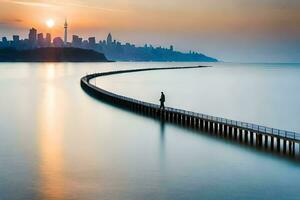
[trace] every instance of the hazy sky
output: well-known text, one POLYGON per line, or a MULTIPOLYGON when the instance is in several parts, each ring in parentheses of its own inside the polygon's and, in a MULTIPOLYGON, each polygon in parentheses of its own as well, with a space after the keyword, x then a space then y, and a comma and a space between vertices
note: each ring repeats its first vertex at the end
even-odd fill
POLYGON ((117 39, 142 45, 147 42, 156 45, 168 46, 174 44, 176 49, 185 51, 192 50, 199 51, 225 61, 244 62, 300 62, 300 0, 0 0, 0 36, 6 35, 11 37, 13 33, 18 33, 23 37, 27 36, 29 27, 35 27, 41 32, 50 32, 54 35, 63 36, 63 20, 67 18, 70 26, 69 37, 73 34, 79 34, 85 37, 95 36, 99 39, 104 39, 109 31, 117 39), (45 21, 50 18, 55 19, 56 25, 52 29, 46 28, 45 21))

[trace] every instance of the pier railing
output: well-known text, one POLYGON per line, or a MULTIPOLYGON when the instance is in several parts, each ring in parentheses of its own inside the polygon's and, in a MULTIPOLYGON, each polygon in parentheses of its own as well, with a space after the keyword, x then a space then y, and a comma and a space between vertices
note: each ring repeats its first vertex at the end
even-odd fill
MULTIPOLYGON (((273 128, 245 122, 227 119, 225 118, 212 116, 200 113, 193 112, 169 107, 166 107, 164 112, 171 113, 183 116, 207 121, 213 124, 223 125, 242 130, 244 130, 282 139, 299 143, 300 141, 300 133, 273 128)), ((108 72, 91 74, 86 76, 81 79, 81 83, 82 87, 86 90, 94 90, 92 91, 107 97, 113 102, 118 100, 126 103, 126 105, 131 104, 133 105, 151 109, 160 112, 160 107, 159 105, 142 101, 132 98, 116 94, 100 88, 94 85, 89 82, 92 78, 117 74, 137 72, 146 71, 160 70, 177 69, 183 69, 200 68, 201 66, 195 67, 179 67, 157 68, 136 69, 128 70, 112 71, 108 72)))

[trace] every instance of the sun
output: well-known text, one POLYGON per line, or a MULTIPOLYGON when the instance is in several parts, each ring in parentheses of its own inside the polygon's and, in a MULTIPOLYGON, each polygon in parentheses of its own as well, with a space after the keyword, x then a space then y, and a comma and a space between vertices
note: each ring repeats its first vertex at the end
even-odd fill
POLYGON ((53 19, 49 19, 46 21, 46 25, 50 28, 52 28, 55 24, 54 20, 53 19))

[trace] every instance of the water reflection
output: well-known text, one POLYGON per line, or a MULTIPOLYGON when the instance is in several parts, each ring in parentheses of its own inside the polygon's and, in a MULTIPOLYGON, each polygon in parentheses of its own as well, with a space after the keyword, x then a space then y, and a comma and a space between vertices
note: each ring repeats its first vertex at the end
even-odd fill
POLYGON ((53 64, 47 64, 46 67, 46 74, 47 80, 51 80, 54 79, 55 75, 55 65, 53 64))
MULTIPOLYGON (((69 64, 44 64, 18 64, 7 67, 6 72, 0 75, 2 89, 1 132, 0 199, 213 199, 235 200, 244 199, 299 199, 299 165, 262 153, 257 153, 254 148, 248 149, 242 146, 208 134, 191 134, 193 130, 187 130, 168 123, 164 124, 110 107, 87 96, 80 88, 79 80, 86 73, 110 71, 110 68, 102 68, 102 64, 69 64)), ((274 73, 280 80, 272 79, 273 73, 265 73, 259 68, 232 68, 218 67, 196 72, 167 73, 137 75, 109 77, 109 82, 103 83, 97 80, 97 85, 102 86, 106 89, 115 89, 115 93, 120 93, 140 99, 154 96, 153 102, 158 102, 156 97, 164 84, 168 93, 168 105, 203 112, 213 111, 235 119, 241 116, 259 120, 264 119, 277 126, 277 118, 289 127, 299 128, 299 96, 296 89, 299 88, 300 67, 296 67, 290 72, 286 72, 286 67, 282 67, 281 73, 274 73), (263 95, 257 95, 258 78, 270 82, 259 86, 272 86, 264 89, 263 95), (248 100, 248 89, 253 90, 250 94, 254 94, 258 98, 248 100), (261 111, 266 111, 256 118, 253 112, 257 111, 256 106, 261 111), (275 93, 280 97, 278 101, 285 100, 281 107, 277 101, 275 93), (276 108, 287 114, 278 117, 276 108), (231 113, 237 115, 226 115, 226 107, 231 113), (234 88, 235 95, 228 95, 232 89, 234 88), (244 82, 250 79, 249 85, 244 82), (191 107, 184 108, 185 104, 191 107), (131 85, 138 86, 133 89, 131 85), (236 70, 241 70, 237 75, 236 70), (248 74, 253 75, 248 79, 248 74), (272 107, 276 112, 272 113, 272 107), (289 120, 295 121, 289 124, 289 120)), ((168 66, 174 64, 113 63, 117 69, 130 67, 135 68, 139 67, 168 66)), ((192 64, 178 63, 179 67, 192 64)))
POLYGON ((161 142, 161 146, 164 147, 165 143, 164 145, 165 141, 164 142, 165 138, 165 122, 162 120, 160 123, 160 130, 161 142))
POLYGON ((161 173, 162 172, 166 171, 165 170, 165 166, 166 168, 165 163, 166 155, 165 136, 165 121, 161 120, 160 123, 160 138, 159 145, 160 143, 159 150, 159 154, 160 162, 159 160, 160 166, 161 173))
MULTIPOLYGON (((61 110, 61 102, 58 106, 57 95, 63 94, 58 92, 59 88, 55 87, 53 82, 47 82, 43 89, 43 92, 41 96, 41 102, 38 111, 38 125, 40 157, 40 166, 39 164, 40 172, 40 191, 42 199, 65 199, 64 169, 63 146, 63 130, 64 118, 63 113, 61 110)), ((46 76, 47 80, 51 80, 55 78, 55 66, 51 64, 46 66, 46 76)), ((64 98, 59 97, 60 101, 64 99, 64 98)))

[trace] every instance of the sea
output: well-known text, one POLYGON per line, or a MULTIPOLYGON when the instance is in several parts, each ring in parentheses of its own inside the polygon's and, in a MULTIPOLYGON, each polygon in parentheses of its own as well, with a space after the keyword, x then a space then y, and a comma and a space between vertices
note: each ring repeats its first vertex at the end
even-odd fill
MULTIPOLYGON (((229 141, 198 131, 190 130, 135 114, 95 99, 84 92, 80 86, 80 78, 88 74, 115 70, 158 67, 211 66, 206 68, 175 70, 153 71, 108 76, 90 80, 94 85, 118 94, 153 103, 159 103, 160 93, 164 91, 166 98, 166 106, 267 126, 300 133, 300 64, 264 63, 243 64, 239 63, 196 63, 117 62, 113 63, 0 63, 0 200, 44 199, 49 200, 156 200, 160 199, 175 200, 195 199, 216 200, 263 200, 268 199, 299 200, 300 162, 291 158, 274 154, 229 141)), ((297 144, 296 151, 300 150, 297 144)))

